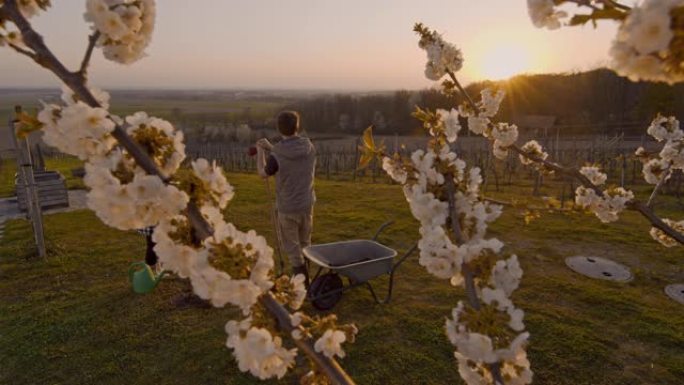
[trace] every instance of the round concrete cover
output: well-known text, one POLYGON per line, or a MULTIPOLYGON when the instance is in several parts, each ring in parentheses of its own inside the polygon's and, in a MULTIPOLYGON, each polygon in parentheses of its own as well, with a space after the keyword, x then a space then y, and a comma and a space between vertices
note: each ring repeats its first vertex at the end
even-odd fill
POLYGON ((665 289, 665 292, 669 297, 678 302, 682 304, 684 304, 684 284, 670 284, 672 285, 668 285, 665 289))
POLYGON ((592 278, 623 282, 630 281, 633 277, 629 268, 605 258, 597 257, 573 256, 575 257, 568 257, 565 261, 568 267, 569 267, 576 272, 592 278))

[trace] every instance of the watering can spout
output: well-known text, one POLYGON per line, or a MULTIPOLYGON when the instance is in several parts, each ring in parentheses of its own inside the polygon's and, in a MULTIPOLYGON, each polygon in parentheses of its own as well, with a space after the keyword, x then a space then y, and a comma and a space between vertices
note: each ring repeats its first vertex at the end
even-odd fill
POLYGON ((159 275, 155 275, 150 266, 143 262, 134 262, 129 269, 129 279, 132 285, 133 291, 140 294, 150 293, 159 283, 167 271, 162 271, 159 275))
POLYGON ((162 270, 156 277, 155 282, 155 286, 160 282, 163 277, 167 272, 168 271, 162 270))

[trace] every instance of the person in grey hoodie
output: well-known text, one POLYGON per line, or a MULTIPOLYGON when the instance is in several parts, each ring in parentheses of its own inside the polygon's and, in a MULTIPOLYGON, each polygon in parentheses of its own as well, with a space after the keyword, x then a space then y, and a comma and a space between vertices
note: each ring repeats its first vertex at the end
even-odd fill
POLYGON ((314 179, 316 159, 316 149, 308 138, 299 136, 300 117, 296 111, 282 111, 277 118, 277 128, 283 139, 277 143, 272 145, 267 139, 260 139, 256 146, 270 153, 265 159, 261 157, 263 165, 263 173, 266 177, 275 175, 276 183, 276 207, 278 215, 278 225, 280 229, 282 246, 289 259, 293 274, 304 274, 308 285, 308 275, 301 250, 310 245, 313 222, 313 207, 316 199, 314 189, 314 179))

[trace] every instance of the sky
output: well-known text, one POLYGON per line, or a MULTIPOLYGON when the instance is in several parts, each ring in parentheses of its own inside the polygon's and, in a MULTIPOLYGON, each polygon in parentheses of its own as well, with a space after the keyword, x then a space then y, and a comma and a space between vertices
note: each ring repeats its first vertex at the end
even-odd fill
MULTIPOLYGON (((420 21, 437 30, 464 52, 465 66, 459 75, 464 82, 505 78, 515 73, 544 73, 588 70, 607 64, 608 50, 616 29, 615 25, 585 26, 552 31, 537 29, 529 21, 525 0, 157 0, 158 13, 153 40, 147 50, 148 56, 129 66, 108 62, 96 50, 90 72, 90 83, 106 88, 213 89, 239 88, 252 89, 382 90, 425 88, 433 84, 423 76, 425 53, 417 47, 417 37, 412 31, 413 23, 420 21)), ((53 8, 31 20, 59 58, 71 68, 77 68, 85 48, 89 28, 83 19, 85 0, 53 0, 53 8)), ((58 85, 53 75, 7 48, 0 48, 0 87, 50 87, 58 85)))

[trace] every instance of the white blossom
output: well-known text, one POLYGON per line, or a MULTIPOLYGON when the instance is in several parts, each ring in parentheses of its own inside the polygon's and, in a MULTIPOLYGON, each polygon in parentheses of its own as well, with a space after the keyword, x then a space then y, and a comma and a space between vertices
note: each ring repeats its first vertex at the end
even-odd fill
POLYGON ((507 147, 502 145, 499 141, 495 140, 493 144, 492 151, 494 156, 498 159, 503 160, 507 159, 508 155, 509 155, 507 147))
POLYGON ((383 157, 382 162, 382 167, 385 172, 395 181, 402 185, 406 183, 408 177, 408 173, 401 167, 401 162, 395 160, 390 157, 383 157))
POLYGON ((186 207, 190 197, 173 186, 167 185, 157 176, 142 174, 134 174, 132 181, 123 185, 112 173, 112 169, 107 168, 121 163, 123 157, 120 152, 113 152, 108 156, 118 159, 112 163, 107 157, 96 160, 92 160, 85 165, 86 173, 84 180, 85 184, 91 189, 87 194, 87 204, 105 224, 123 230, 137 229, 156 225, 163 219, 175 216, 186 207))
POLYGON ((419 47, 425 50, 427 54, 427 59, 425 71, 426 77, 431 80, 439 80, 449 71, 456 74, 463 66, 463 56, 460 50, 452 44, 444 40, 441 35, 434 32, 429 35, 431 36, 420 38, 419 47))
POLYGON ((142 143, 143 147, 159 167, 161 173, 167 177, 172 175, 179 169, 181 162, 186 158, 183 132, 175 129, 171 123, 162 119, 154 117, 150 117, 144 112, 136 112, 135 114, 126 117, 125 120, 128 124, 127 133, 135 139, 137 134, 143 137, 147 142, 142 143))
POLYGON ((647 183, 657 185, 664 178, 669 178, 669 171, 670 163, 664 160, 655 158, 657 159, 652 159, 643 165, 642 172, 647 183))
POLYGON ((288 369, 294 365, 297 349, 288 349, 282 346, 282 341, 280 337, 272 335, 267 329, 254 327, 250 327, 249 321, 239 323, 235 321, 229 321, 226 325, 226 331, 228 335, 226 346, 233 349, 239 368, 242 372, 248 372, 262 380, 275 377, 281 379, 286 373, 288 369))
POLYGON ((684 141, 668 141, 663 148, 659 154, 662 160, 671 164, 671 168, 676 169, 684 169, 684 141))
MULTIPOLYGON (((664 232, 656 227, 652 227, 650 231, 650 235, 657 241, 666 247, 670 248, 671 247, 678 246, 679 244, 677 240, 669 236, 664 232)), ((663 222, 677 232, 684 235, 684 220, 680 221, 675 221, 670 219, 664 218, 663 222)))
POLYGON ((659 116, 652 121, 646 132, 659 142, 664 141, 676 141, 684 139, 684 132, 680 127, 679 121, 673 116, 669 117, 659 116))
POLYGON ((306 279, 304 274, 298 274, 291 277, 290 282, 294 289, 294 298, 287 304, 293 309, 299 309, 302 305, 306 297, 307 291, 305 285, 305 279, 306 279))
POLYGON ((537 162, 537 160, 544 160, 548 157, 548 153, 544 152, 541 145, 535 140, 531 140, 524 144, 520 149, 529 156, 519 155, 520 162, 525 165, 529 165, 537 162), (528 156, 535 158, 535 160, 529 158, 528 156))
POLYGON ((206 159, 201 158, 192 162, 192 168, 196 176, 200 178, 207 186, 211 195, 216 202, 219 208, 224 209, 227 205, 234 195, 234 190, 225 177, 221 168, 214 161, 210 164, 206 159))
POLYGON ((578 206, 589 209, 604 223, 615 222, 618 218, 618 214, 624 210, 628 202, 634 199, 634 195, 632 192, 620 187, 616 188, 611 188, 604 191, 599 195, 592 189, 581 186, 576 189, 576 194, 575 201, 578 206))
POLYGON ((538 28, 547 28, 550 30, 558 29, 561 25, 561 19, 567 17, 567 13, 563 11, 557 11, 553 0, 527 0, 529 15, 534 25, 538 28))
POLYGON ((491 137, 498 142, 499 147, 507 147, 513 144, 517 141, 518 137, 518 129, 516 125, 510 125, 506 123, 497 123, 492 130, 491 137))
POLYGON ((110 151, 116 142, 111 133, 115 127, 115 123, 108 118, 109 112, 103 108, 93 108, 80 101, 66 106, 60 106, 52 104, 45 105, 36 118, 43 124, 44 139, 45 143, 56 148, 65 153, 76 156, 83 160, 96 156, 102 156, 110 151))
POLYGON ((490 88, 486 88, 481 91, 481 107, 482 109, 481 116, 485 116, 490 118, 495 116, 498 113, 500 105, 505 96, 505 92, 502 90, 497 90, 496 94, 490 88))
POLYGON ((484 134, 490 121, 487 117, 472 116, 468 116, 468 126, 469 130, 475 134, 480 135, 484 134))
POLYGON ((607 175, 600 171, 599 167, 595 166, 585 166, 580 169, 580 173, 589 179, 592 184, 599 186, 604 184, 607 179, 607 175))
POLYGON ((517 289, 523 274, 523 271, 520 266, 518 259, 516 255, 512 255, 508 260, 498 260, 492 270, 489 283, 494 287, 503 291, 507 296, 511 295, 513 291, 517 289))
POLYGON ((346 342, 346 336, 344 332, 337 330, 327 329, 320 338, 316 340, 314 347, 315 351, 323 354, 330 359, 336 356, 343 358, 345 357, 345 353, 342 348, 342 343, 346 342))
POLYGON ((93 24, 93 29, 99 31, 101 35, 97 43, 102 47, 104 55, 107 59, 124 64, 130 64, 144 56, 144 51, 151 39, 156 15, 156 6, 154 0, 86 0, 85 20, 93 24))
POLYGON ((451 109, 450 111, 439 109, 437 111, 444 125, 444 131, 447 141, 451 143, 456 141, 458 133, 461 129, 459 118, 459 113, 457 109, 451 109))
POLYGON ((668 69, 663 58, 667 56, 674 36, 672 25, 672 9, 684 5, 684 0, 646 0, 634 6, 620 26, 616 37, 610 50, 611 60, 611 66, 619 75, 626 76, 631 80, 658 81, 673 83, 684 80, 684 72, 668 69))

